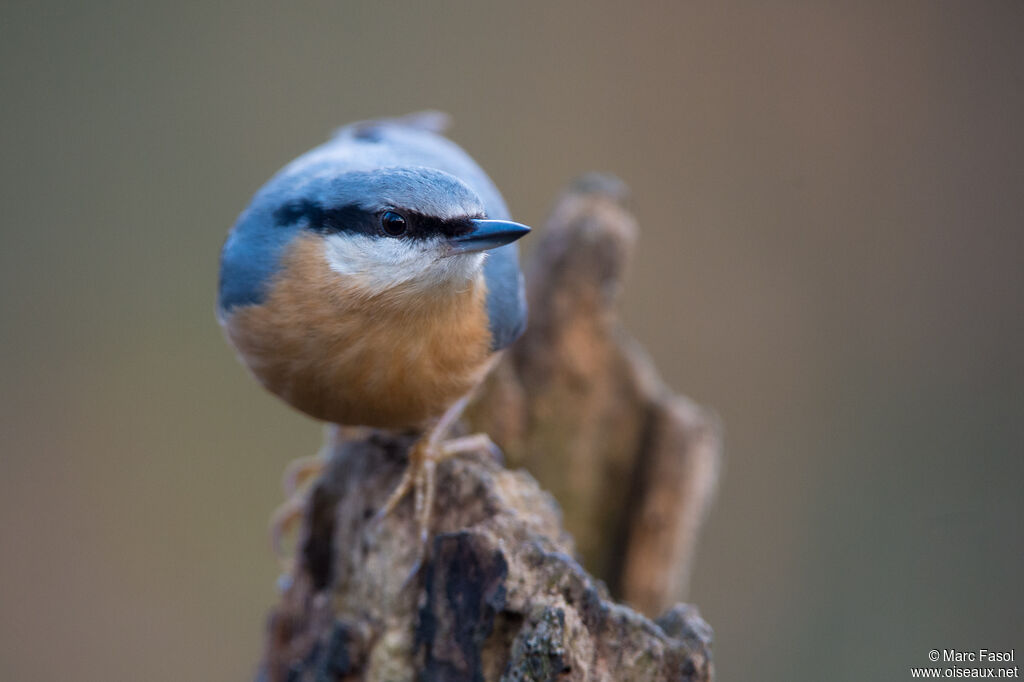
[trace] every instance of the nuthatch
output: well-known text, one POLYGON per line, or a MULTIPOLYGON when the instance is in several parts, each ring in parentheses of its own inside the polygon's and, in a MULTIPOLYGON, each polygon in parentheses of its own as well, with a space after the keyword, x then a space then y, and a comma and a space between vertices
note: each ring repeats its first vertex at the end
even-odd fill
POLYGON ((524 288, 515 241, 530 229, 512 221, 499 191, 479 166, 459 147, 440 135, 444 116, 427 113, 401 118, 358 123, 342 128, 331 140, 291 162, 258 191, 229 234, 221 254, 218 318, 243 362, 266 388, 305 414, 332 424, 397 429, 420 428, 425 434, 412 449, 406 474, 380 513, 386 514, 412 489, 415 494, 415 512, 425 541, 432 507, 435 463, 452 454, 481 446, 480 436, 443 442, 444 435, 461 412, 472 389, 481 382, 500 352, 522 333, 526 319, 524 288))

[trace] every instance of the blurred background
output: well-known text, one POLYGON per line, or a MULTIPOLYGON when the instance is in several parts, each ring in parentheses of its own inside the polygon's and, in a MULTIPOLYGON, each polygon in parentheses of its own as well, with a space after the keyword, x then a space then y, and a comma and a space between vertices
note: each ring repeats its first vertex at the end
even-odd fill
POLYGON ((265 532, 286 462, 318 450, 322 429, 256 387, 222 339, 213 312, 218 252, 226 232, 253 192, 278 168, 347 121, 435 107, 454 114, 453 136, 491 173, 519 220, 537 226, 566 182, 586 170, 611 171, 629 183, 642 234, 621 313, 673 386, 720 413, 726 426, 726 466, 720 494, 699 548, 689 597, 714 627, 720 680, 906 679, 931 648, 1024 648, 1024 3, 1014 2, 702 3, 501 3, 25 2, 8 0, 0 11, 1 204, 0 295, 0 678, 7 680, 247 680, 255 669, 278 569, 265 532))

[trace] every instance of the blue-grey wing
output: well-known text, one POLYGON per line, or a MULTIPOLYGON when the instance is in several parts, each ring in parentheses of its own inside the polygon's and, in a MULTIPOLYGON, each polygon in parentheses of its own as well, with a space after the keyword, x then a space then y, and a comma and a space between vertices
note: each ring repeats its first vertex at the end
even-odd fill
POLYGON ((519 267, 517 245, 513 243, 490 251, 484 266, 484 274, 488 289, 487 304, 490 330, 492 335, 492 350, 499 350, 506 347, 516 340, 525 329, 527 318, 527 308, 523 276, 519 267))

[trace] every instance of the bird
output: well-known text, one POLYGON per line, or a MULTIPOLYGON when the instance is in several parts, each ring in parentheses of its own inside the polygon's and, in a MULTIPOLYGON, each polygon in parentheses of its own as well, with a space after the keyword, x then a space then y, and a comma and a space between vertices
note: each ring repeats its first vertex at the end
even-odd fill
MULTIPOLYGON (((494 446, 484 434, 445 440, 473 393, 507 347, 523 333, 528 315, 517 241, 531 229, 511 220, 506 203, 492 180, 466 152, 444 135, 449 119, 439 112, 420 112, 409 116, 362 121, 342 127, 325 143, 291 161, 258 190, 230 230, 222 248, 216 309, 220 326, 242 362, 261 385, 300 412, 336 427, 363 427, 418 434, 401 480, 376 515, 387 516, 411 492, 422 548, 428 540, 437 464, 454 455, 494 446)), ((301 513, 302 501, 294 502, 271 526, 276 546, 286 520, 301 513)), ((321 457, 297 466, 304 476, 323 467, 321 457)))

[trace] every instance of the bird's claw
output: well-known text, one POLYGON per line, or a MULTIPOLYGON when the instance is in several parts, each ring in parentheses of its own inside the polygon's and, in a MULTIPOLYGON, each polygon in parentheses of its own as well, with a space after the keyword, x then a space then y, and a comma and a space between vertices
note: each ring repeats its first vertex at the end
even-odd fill
POLYGON ((273 511, 269 523, 269 532, 272 551, 287 568, 290 564, 284 545, 284 539, 303 515, 307 508, 311 481, 323 471, 327 462, 325 455, 321 453, 313 456, 296 459, 287 466, 282 476, 282 487, 287 499, 273 511))
POLYGON ((502 452, 486 433, 478 433, 449 440, 441 444, 443 459, 455 456, 473 453, 486 453, 498 464, 504 464, 504 456, 502 452))

